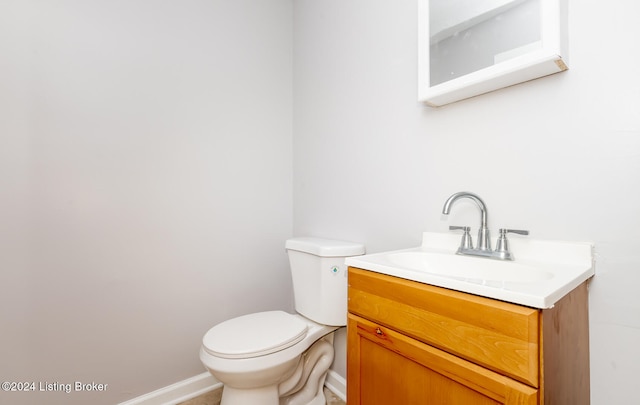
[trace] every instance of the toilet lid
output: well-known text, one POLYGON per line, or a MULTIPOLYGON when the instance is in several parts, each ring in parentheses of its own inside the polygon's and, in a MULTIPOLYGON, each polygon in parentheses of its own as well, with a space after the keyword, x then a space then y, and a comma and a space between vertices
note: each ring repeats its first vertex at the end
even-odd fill
POLYGON ((215 356, 225 358, 251 358, 273 353, 291 346, 302 340, 307 333, 307 324, 300 318, 282 311, 269 311, 246 315, 225 321, 211 328, 205 335, 203 339, 203 346, 206 351, 215 356))

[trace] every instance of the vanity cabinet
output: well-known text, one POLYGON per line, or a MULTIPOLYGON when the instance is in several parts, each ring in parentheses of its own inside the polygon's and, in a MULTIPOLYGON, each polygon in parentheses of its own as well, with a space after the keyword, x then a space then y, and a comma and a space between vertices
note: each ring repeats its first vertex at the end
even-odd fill
POLYGON ((427 404, 432 405, 470 404, 549 405, 589 404, 589 386, 588 295, 586 282, 565 296, 550 309, 537 309, 482 297, 351 267, 349 271, 348 310, 347 403, 351 405, 427 404))

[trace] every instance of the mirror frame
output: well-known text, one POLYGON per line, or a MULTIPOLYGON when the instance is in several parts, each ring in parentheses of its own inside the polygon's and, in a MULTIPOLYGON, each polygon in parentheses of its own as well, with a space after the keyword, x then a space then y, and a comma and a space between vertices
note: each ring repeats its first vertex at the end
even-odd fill
POLYGON ((429 0, 418 0, 418 100, 424 102, 432 107, 436 107, 548 75, 564 71, 568 69, 566 57, 567 51, 567 0, 540 0, 541 10, 541 37, 542 47, 538 49, 434 86, 430 86, 430 68, 429 57, 430 41, 429 18, 429 0))

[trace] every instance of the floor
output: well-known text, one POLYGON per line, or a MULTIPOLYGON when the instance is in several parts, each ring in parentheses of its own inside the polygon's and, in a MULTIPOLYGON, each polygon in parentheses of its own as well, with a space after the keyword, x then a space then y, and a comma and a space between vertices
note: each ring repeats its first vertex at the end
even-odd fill
MULTIPOLYGON (((182 403, 179 405, 219 405, 220 403, 222 393, 222 389, 217 389, 182 403)), ((327 405, 345 405, 347 404, 343 401, 331 391, 325 387, 324 391, 327 401, 327 405)))

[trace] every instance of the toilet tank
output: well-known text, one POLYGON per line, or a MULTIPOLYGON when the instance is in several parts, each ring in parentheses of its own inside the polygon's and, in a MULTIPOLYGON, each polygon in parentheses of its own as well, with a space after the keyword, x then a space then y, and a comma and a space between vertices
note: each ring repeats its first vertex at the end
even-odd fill
POLYGON ((346 257, 361 255, 365 253, 365 246, 358 243, 306 237, 288 239, 285 246, 288 254, 293 284, 295 308, 298 313, 320 324, 335 326, 346 326, 347 308, 347 268, 344 262, 346 257))

